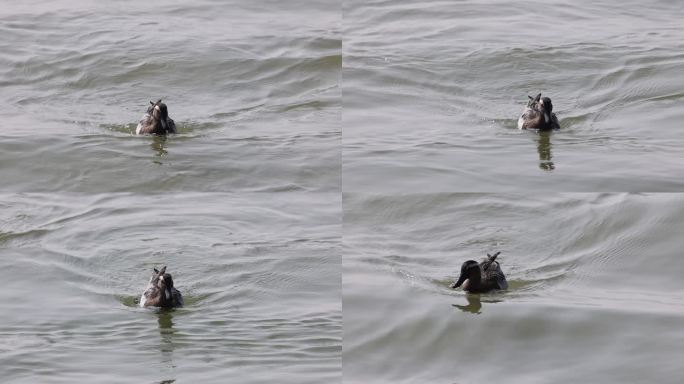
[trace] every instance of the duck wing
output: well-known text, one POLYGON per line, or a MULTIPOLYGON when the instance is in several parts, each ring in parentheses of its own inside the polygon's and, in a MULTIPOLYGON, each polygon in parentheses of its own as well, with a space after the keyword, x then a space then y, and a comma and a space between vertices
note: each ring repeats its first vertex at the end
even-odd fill
POLYGON ((560 127, 558 119, 555 113, 551 113, 551 120, 552 129, 560 129, 560 127))
POLYGON ((143 293, 140 300, 140 306, 142 307, 155 306, 159 306, 160 299, 161 297, 161 293, 159 289, 155 286, 150 285, 143 293))
POLYGON ((172 302, 173 306, 178 307, 182 307, 184 304, 183 298, 180 291, 175 288, 173 288, 172 295, 172 302))
POLYGON ((499 262, 493 262, 489 269, 486 271, 484 271, 485 276, 485 280, 489 282, 497 288, 497 289, 504 290, 508 288, 508 285, 504 274, 500 267, 499 262))
POLYGON ((481 269, 484 271, 488 270, 491 266, 493 264, 499 264, 495 262, 495 261, 498 256, 501 252, 497 252, 493 255, 487 254, 487 258, 483 259, 483 260, 480 264, 481 269))
POLYGON ((177 133, 176 128, 176 126, 174 120, 170 118, 167 118, 167 133, 173 133, 173 134, 177 133))
POLYGON ((482 271, 482 275, 483 281, 497 289, 504 290, 508 288, 508 285, 504 274, 500 267, 500 263, 496 261, 497 256, 502 252, 498 252, 493 255, 487 255, 487 259, 483 260, 480 264, 482 271))
POLYGON ((521 129, 535 128, 539 126, 543 118, 541 112, 536 109, 527 107, 520 117, 518 121, 518 128, 521 129))
POLYGON ((154 130, 154 120, 151 115, 146 113, 147 114, 143 115, 136 128, 136 134, 148 134, 153 132, 154 130))

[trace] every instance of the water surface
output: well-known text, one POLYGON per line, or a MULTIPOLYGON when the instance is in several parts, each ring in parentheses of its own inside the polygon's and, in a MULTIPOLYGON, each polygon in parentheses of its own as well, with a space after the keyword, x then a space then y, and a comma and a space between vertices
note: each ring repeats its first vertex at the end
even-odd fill
POLYGON ((163 380, 225 382, 227 376, 237 382, 316 382, 339 379, 342 325, 340 295, 340 209, 333 194, 316 198, 292 191, 275 198, 269 194, 185 193, 143 196, 132 194, 75 195, 41 194, 0 195, 0 279, 4 284, 0 296, 0 358, 3 381, 8 383, 63 382, 159 382, 163 380), (165 265, 173 276, 175 285, 184 295, 186 307, 170 311, 137 308, 137 301, 147 284, 153 268, 165 265))
POLYGON ((462 2, 438 1, 349 1, 344 3, 344 83, 344 169, 345 191, 395 192, 527 191, 679 191, 683 190, 684 134, 682 130, 684 90, 684 32, 680 26, 684 11, 677 1, 638 2, 584 1, 573 2, 543 1, 512 2, 487 0, 462 2), (551 98, 562 128, 550 134, 516 130, 516 122, 530 95, 540 93, 551 98))
POLYGON ((344 342, 343 367, 345 383, 462 383, 502 381, 509 383, 644 382, 677 383, 682 376, 684 295, 680 282, 684 269, 680 260, 682 246, 681 231, 684 226, 684 197, 677 194, 632 195, 628 194, 558 194, 551 196, 460 194, 413 194, 388 196, 345 194, 343 281, 344 342), (508 291, 471 296, 448 286, 458 278, 461 264, 468 259, 478 260, 495 251, 502 251, 498 258, 509 282, 508 291))
POLYGON ((0 376, 5 383, 141 382, 268 383, 315 383, 340 380, 342 324, 340 281, 341 201, 340 195, 341 111, 339 79, 341 63, 340 11, 328 1, 262 2, 258 4, 230 1, 108 2, 88 1, 34 1, 3 4, 0 19, 0 282, 0 376), (147 284, 152 268, 167 265, 187 304, 184 308, 165 312, 136 308, 136 301, 147 284), (180 132, 170 137, 137 137, 132 132, 151 100, 162 98, 180 132))
POLYGON ((340 92, 338 84, 341 60, 340 14, 323 2, 248 4, 205 1, 191 4, 180 1, 159 5, 151 3, 83 1, 6 5, 0 15, 0 60, 3 68, 0 72, 0 176, 5 191, 147 192, 152 190, 215 191, 263 191, 286 190, 327 191, 339 190, 340 140, 340 92), (167 139, 142 139, 131 134, 151 100, 164 99, 180 133, 167 139), (295 11, 297 5, 306 12, 295 11))

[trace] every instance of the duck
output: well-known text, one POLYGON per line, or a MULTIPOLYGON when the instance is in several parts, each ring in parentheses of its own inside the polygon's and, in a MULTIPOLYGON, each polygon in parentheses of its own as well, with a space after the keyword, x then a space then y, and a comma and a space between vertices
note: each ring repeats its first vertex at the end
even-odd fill
POLYGON ((485 293, 494 290, 506 290, 508 286, 505 276, 496 259, 501 252, 498 252, 493 255, 487 254, 487 258, 478 264, 475 260, 468 260, 462 264, 460 276, 456 282, 450 286, 453 289, 463 286, 463 290, 472 293, 485 293))
POLYGON ((174 121, 169 116, 167 107, 160 98, 157 102, 150 101, 150 105, 137 126, 136 131, 136 135, 145 134, 155 134, 157 135, 176 134, 176 127, 174 121))
POLYGON ((531 129, 546 130, 559 129, 560 127, 556 114, 552 112, 553 110, 553 106, 550 98, 546 97, 542 97, 540 92, 536 97, 528 96, 529 101, 524 111, 518 120, 518 129, 531 129))
POLYGON ((140 299, 140 307, 159 307, 166 308, 183 307, 183 298, 181 292, 174 287, 174 283, 171 275, 166 272, 166 265, 159 270, 153 268, 153 273, 147 288, 143 293, 140 299))

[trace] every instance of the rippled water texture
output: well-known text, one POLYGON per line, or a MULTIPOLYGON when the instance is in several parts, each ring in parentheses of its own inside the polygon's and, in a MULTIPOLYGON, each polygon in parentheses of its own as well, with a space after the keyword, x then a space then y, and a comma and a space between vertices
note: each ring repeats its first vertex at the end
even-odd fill
POLYGON ((6 4, 0 15, 0 159, 4 191, 146 191, 153 188, 196 191, 273 190, 339 190, 340 94, 338 83, 341 60, 340 13, 324 2, 281 3, 179 2, 165 4, 130 2, 59 2, 6 4), (163 98, 180 134, 165 140, 140 139, 131 135, 150 99, 163 98))
POLYGON ((504 381, 508 383, 646 382, 675 383, 681 381, 684 292, 680 283, 684 269, 681 259, 681 229, 684 225, 684 197, 679 194, 627 195, 564 194, 527 199, 519 195, 420 194, 392 197, 345 195, 343 281, 344 303, 344 376, 347 383, 463 383, 504 381), (480 260, 487 252, 502 251, 499 260, 509 282, 508 292, 466 296, 462 290, 450 290, 464 260, 480 260))
POLYGON ((316 383, 341 380, 342 323, 340 282, 341 200, 340 196, 341 110, 339 79, 341 64, 340 11, 328 1, 260 2, 205 1, 137 2, 37 1, 4 3, 0 12, 0 306, 0 376, 3 383, 62 383, 91 382, 316 383), (135 307, 154 267, 166 265, 186 300, 185 308, 162 312, 135 307), (132 135, 150 100, 165 101, 180 133, 167 138, 132 135))
POLYGON ((345 191, 459 192, 552 190, 560 191, 680 191, 684 185, 684 130, 680 129, 684 114, 684 50, 683 9, 678 1, 639 2, 585 1, 566 2, 548 1, 481 1, 455 2, 439 1, 347 1, 344 7, 344 169, 345 191), (551 98, 562 129, 550 134, 516 130, 516 122, 527 101, 527 95, 540 93, 551 98))
POLYGON ((145 196, 127 194, 83 196, 37 194, 0 196, 0 280, 4 286, 0 293, 0 369, 4 383, 65 382, 159 382, 163 380, 262 383, 266 382, 311 383, 339 378, 342 328, 340 296, 340 211, 334 194, 317 199, 294 192, 275 197, 267 194, 188 193, 145 196), (137 303, 153 269, 166 264, 185 300, 186 307, 170 311, 137 308, 137 303))

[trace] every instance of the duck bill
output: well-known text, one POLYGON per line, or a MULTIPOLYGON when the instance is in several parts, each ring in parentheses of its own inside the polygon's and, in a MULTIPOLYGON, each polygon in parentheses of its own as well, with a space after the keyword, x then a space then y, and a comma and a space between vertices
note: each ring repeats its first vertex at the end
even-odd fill
POLYGON ((167 122, 165 118, 162 118, 160 121, 163 129, 166 133, 168 130, 168 126, 167 122))
POLYGON ((455 283, 451 285, 451 288, 454 289, 460 287, 467 279, 465 275, 464 277, 463 273, 455 283))

